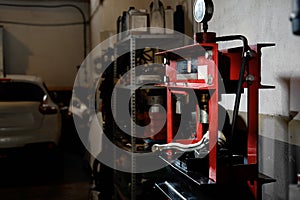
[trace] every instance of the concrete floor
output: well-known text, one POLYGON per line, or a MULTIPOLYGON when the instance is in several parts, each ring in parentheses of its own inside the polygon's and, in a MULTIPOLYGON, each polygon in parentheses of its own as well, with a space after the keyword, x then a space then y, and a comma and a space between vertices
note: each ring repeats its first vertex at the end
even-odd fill
POLYGON ((85 151, 72 124, 72 118, 63 120, 63 125, 62 138, 58 153, 60 159, 49 159, 43 152, 38 149, 27 151, 27 149, 20 149, 14 152, 14 154, 7 157, 2 156, 6 154, 0 153, 0 200, 88 200, 91 194, 92 182, 91 175, 85 151))
POLYGON ((34 161, 27 162, 23 157, 19 160, 13 159, 1 164, 0 181, 0 199, 7 200, 89 200, 89 193, 91 186, 91 179, 85 168, 82 156, 69 152, 63 152, 63 161, 61 165, 61 169, 53 170, 52 166, 45 166, 44 164, 34 161))

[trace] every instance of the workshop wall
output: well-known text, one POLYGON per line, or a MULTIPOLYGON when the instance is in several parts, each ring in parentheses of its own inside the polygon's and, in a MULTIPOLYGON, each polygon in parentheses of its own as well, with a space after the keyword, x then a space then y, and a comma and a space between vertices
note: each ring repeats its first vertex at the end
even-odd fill
POLYGON ((275 47, 266 48, 263 50, 262 69, 262 83, 276 86, 276 90, 265 90, 261 91, 261 100, 260 113, 289 116, 290 79, 300 78, 300 67, 299 69, 300 57, 298 56, 300 49, 300 38, 292 34, 291 25, 289 18, 291 11, 291 5, 292 1, 288 1, 284 3, 280 0, 254 1, 245 1, 231 0, 225 2, 221 0, 214 0, 215 12, 212 20, 209 25, 211 31, 215 31, 218 35, 239 34, 245 35, 248 39, 250 44, 261 43, 276 43, 275 47))
MULTIPOLYGON (((248 1, 232 0, 226 1, 218 0, 214 0, 215 12, 212 20, 209 24, 209 30, 216 32, 218 36, 224 35, 239 34, 245 35, 248 39, 250 44, 261 43, 275 43, 276 47, 271 47, 263 49, 262 68, 262 84, 270 85, 274 85, 277 89, 263 90, 260 93, 260 123, 259 132, 261 137, 260 148, 260 169, 268 175, 277 179, 276 183, 264 185, 264 199, 289 199, 289 190, 291 194, 291 183, 296 184, 296 173, 300 171, 299 158, 299 152, 300 144, 299 133, 300 115, 295 116, 300 110, 299 94, 300 88, 300 59, 299 55, 300 49, 300 37, 292 34, 291 24, 289 20, 291 9, 292 1, 271 0, 259 1, 261 0, 248 1)), ((228 109, 232 109, 234 102, 234 96, 228 96, 223 98, 222 104, 228 109)), ((242 98, 241 110, 246 112, 246 94, 242 98)), ((223 44, 224 48, 228 47, 223 44)))
POLYGON ((32 74, 41 76, 45 81, 49 88, 57 89, 72 88, 77 71, 76 67, 81 64, 84 58, 83 45, 83 21, 79 11, 72 7, 54 8, 30 8, 6 6, 2 4, 9 4, 38 5, 52 5, 73 4, 79 7, 85 13, 87 20, 89 15, 89 3, 72 3, 64 1, 49 2, 25 1, 4 1, 0 0, 0 23, 4 28, 4 56, 6 69, 7 73, 22 74, 32 74), (64 24, 60 26, 52 26, 48 24, 64 24), (32 24, 40 24, 38 26, 32 24))

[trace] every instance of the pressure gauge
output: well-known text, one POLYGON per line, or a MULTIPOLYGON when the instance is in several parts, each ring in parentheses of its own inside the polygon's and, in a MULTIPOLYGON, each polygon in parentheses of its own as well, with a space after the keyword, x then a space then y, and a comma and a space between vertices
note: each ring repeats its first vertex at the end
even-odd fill
POLYGON ((193 12, 195 21, 199 23, 206 22, 208 22, 212 17, 214 8, 212 0, 196 0, 194 4, 194 8, 193 12))

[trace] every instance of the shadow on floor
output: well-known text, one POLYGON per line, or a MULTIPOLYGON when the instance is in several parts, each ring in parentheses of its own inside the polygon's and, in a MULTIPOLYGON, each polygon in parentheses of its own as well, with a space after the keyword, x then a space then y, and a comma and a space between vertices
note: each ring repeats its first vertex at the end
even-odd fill
POLYGON ((61 153, 61 160, 57 162, 57 159, 54 163, 52 159, 41 158, 40 156, 24 155, 11 158, 0 159, 0 199, 11 200, 41 200, 39 199, 48 200, 87 200, 88 198, 91 182, 90 176, 84 165, 84 160, 82 156, 71 152, 63 151, 61 153))

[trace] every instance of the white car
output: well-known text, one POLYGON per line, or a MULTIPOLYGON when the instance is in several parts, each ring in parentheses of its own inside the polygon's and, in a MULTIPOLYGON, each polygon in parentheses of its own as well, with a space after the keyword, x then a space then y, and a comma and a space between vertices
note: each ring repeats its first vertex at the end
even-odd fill
POLYGON ((56 147, 59 143, 61 135, 61 114, 58 105, 55 104, 49 95, 49 93, 43 81, 40 77, 28 75, 8 75, 4 78, 0 78, 0 150, 3 149, 31 146, 44 146, 50 149, 56 147))

